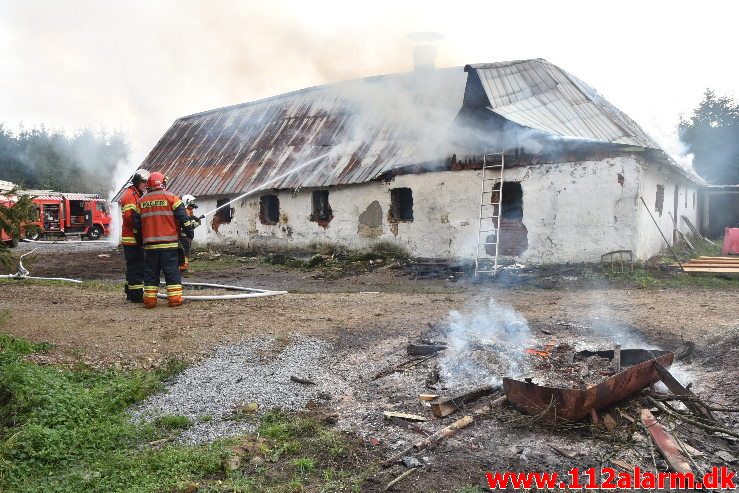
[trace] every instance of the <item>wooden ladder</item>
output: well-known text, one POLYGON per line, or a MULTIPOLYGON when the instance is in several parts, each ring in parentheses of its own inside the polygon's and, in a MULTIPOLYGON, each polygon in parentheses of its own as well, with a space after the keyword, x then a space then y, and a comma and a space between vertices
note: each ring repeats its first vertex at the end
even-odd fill
POLYGON ((499 232, 505 159, 504 153, 489 153, 485 150, 483 157, 480 210, 479 215, 479 222, 475 268, 475 276, 484 273, 496 274, 499 268, 498 261, 500 236, 499 232))

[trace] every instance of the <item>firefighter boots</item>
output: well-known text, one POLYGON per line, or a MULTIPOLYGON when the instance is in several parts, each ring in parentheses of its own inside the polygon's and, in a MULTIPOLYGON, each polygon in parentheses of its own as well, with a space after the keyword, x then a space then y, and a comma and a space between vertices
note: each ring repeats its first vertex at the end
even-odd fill
POLYGON ((182 304, 182 284, 173 284, 171 285, 167 285, 167 292, 168 302, 170 307, 174 307, 178 306, 182 304))
POLYGON ((143 293, 143 301, 145 308, 155 308, 157 304, 158 286, 144 286, 143 293))

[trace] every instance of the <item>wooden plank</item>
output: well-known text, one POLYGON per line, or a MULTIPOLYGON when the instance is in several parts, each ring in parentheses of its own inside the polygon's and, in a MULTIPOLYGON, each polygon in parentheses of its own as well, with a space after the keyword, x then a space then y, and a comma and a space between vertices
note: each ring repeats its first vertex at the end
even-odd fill
POLYGON ((641 418, 642 422, 649 432, 656 446, 673 471, 681 473, 693 473, 687 460, 680 451, 679 446, 671 434, 666 431, 657 421, 648 409, 642 409, 641 414, 641 418))
POLYGON ((704 258, 690 259, 691 262, 699 262, 722 263, 739 263, 739 257, 735 258, 704 258))
POLYGON ((419 400, 422 401, 432 401, 437 400, 440 396, 437 394, 431 394, 423 393, 418 395, 419 400))
POLYGON ((447 426, 436 432, 430 436, 402 450, 382 463, 383 467, 387 467, 391 466, 400 460, 406 455, 415 451, 420 451, 438 443, 444 439, 455 434, 458 431, 468 426, 474 422, 472 416, 465 416, 447 426))
POLYGON ((693 260, 683 264, 684 265, 689 266, 693 265, 702 266, 717 266, 721 267, 726 266, 739 266, 739 261, 728 261, 706 260, 699 261, 693 260))
POLYGON ((690 262, 692 263, 683 264, 683 267, 688 268, 721 268, 728 269, 739 268, 739 263, 728 264, 714 263, 694 263, 690 262))
POLYGON ((698 258, 702 259, 723 260, 734 260, 739 259, 739 257, 737 256, 701 256, 698 258))
POLYGON ((431 402, 432 414, 438 418, 445 417, 459 409, 465 404, 473 401, 487 395, 490 395, 500 389, 500 386, 495 386, 489 385, 487 386, 481 387, 468 392, 451 397, 438 399, 431 402))
POLYGON ((685 272, 700 273, 739 273, 739 267, 724 268, 716 267, 688 267, 683 269, 685 272))
MULTIPOLYGON (((668 370, 654 360, 654 367, 660 376, 660 379, 671 392, 676 395, 687 396, 693 398, 696 402, 700 399, 691 391, 682 385, 668 370)), ((713 419, 713 416, 704 408, 697 403, 686 400, 683 402, 687 408, 691 410, 693 413, 713 419)))
POLYGON ((405 413, 388 411, 383 412, 383 418, 389 420, 393 418, 397 418, 409 421, 422 422, 428 421, 428 418, 423 416, 405 413))

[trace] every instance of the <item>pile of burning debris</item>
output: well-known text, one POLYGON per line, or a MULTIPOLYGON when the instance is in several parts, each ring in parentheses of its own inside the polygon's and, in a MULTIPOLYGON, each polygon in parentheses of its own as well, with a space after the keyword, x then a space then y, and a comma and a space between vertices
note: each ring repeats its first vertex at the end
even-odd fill
MULTIPOLYGON (((627 433, 629 441, 641 440, 652 453, 635 453, 626 460, 612 459, 613 465, 626 471, 641 459, 658 470, 655 450, 664 458, 663 468, 676 472, 700 474, 710 470, 711 458, 697 448, 709 449, 724 465, 735 460, 739 435, 733 414, 739 410, 706 402, 677 380, 669 371, 675 356, 672 352, 653 349, 623 349, 615 343, 610 351, 575 350, 572 345, 554 340, 542 344, 532 338, 525 320, 492 321, 497 330, 487 330, 483 339, 475 326, 477 322, 466 319, 464 337, 454 330, 455 317, 452 313, 450 326, 441 331, 448 337, 427 338, 409 343, 406 348, 407 358, 376 373, 373 379, 378 380, 393 374, 429 367, 424 389, 418 391, 418 399, 428 410, 428 414, 384 411, 385 422, 421 435, 420 439, 396 451, 383 464, 386 469, 401 464, 405 468, 386 485, 387 489, 428 465, 416 454, 436 446, 446 439, 475 423, 504 412, 522 413, 530 423, 541 423, 551 430, 561 426, 587 426, 595 434, 627 433), (654 385, 661 381, 669 392, 657 392, 654 385), (448 417, 456 413, 462 416, 450 422, 448 417), (432 420, 443 420, 434 428, 432 420)), ((561 455, 574 458, 569 452, 551 445, 561 455)))

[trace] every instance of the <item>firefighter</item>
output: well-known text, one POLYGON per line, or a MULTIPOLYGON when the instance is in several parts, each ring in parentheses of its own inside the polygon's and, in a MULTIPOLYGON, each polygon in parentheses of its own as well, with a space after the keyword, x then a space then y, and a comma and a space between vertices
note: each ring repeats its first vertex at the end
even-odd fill
POLYGON ((121 244, 123 248, 126 267, 126 282, 123 288, 128 301, 141 303, 143 299, 144 253, 142 247, 137 244, 134 223, 134 217, 137 210, 137 201, 146 191, 149 172, 144 169, 138 169, 130 180, 130 185, 126 188, 119 201, 122 218, 121 244))
POLYGON ((178 237, 181 229, 191 239, 193 235, 193 225, 180 198, 165 189, 166 179, 162 173, 152 172, 147 180, 148 192, 137 200, 138 213, 135 217, 141 233, 141 242, 146 253, 145 262, 143 303, 146 308, 156 308, 160 272, 164 273, 169 307, 182 305, 182 293, 181 276, 178 267, 178 237))
MULTIPOLYGON (((187 236, 184 230, 181 230, 179 239, 180 243, 179 254, 179 270, 182 272, 187 272, 189 268, 189 257, 193 240, 187 236)), ((192 223, 193 230, 201 224, 199 219, 194 215, 194 210, 198 208, 197 204, 195 204, 195 197, 191 195, 184 195, 182 198, 183 204, 185 205, 186 211, 192 223)))

